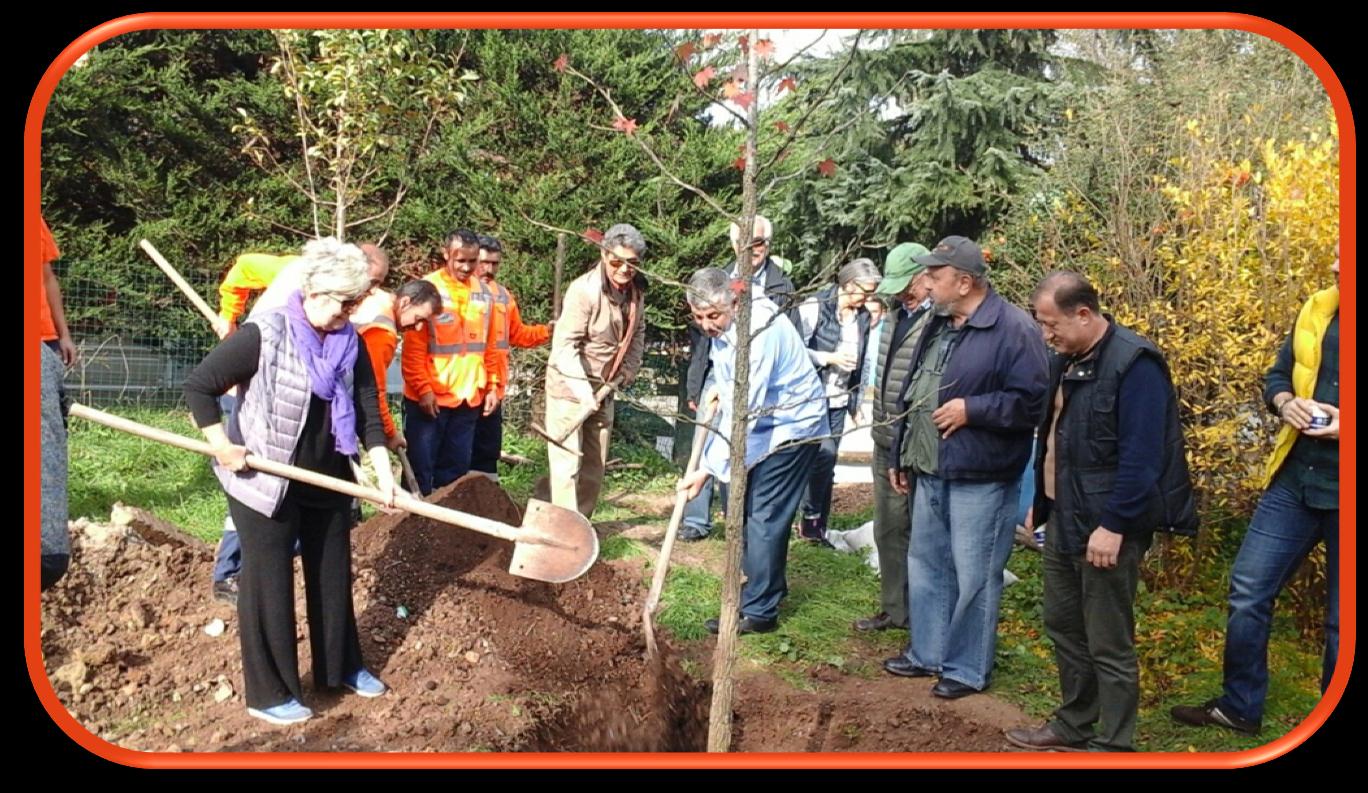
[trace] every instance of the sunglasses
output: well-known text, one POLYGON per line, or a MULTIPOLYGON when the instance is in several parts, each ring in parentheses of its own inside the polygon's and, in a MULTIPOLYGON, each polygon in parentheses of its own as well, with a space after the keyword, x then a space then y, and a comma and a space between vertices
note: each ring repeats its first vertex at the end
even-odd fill
POLYGON ((615 269, 619 269, 625 266, 635 268, 640 265, 640 258, 635 257, 626 259, 622 259, 614 256, 609 256, 607 263, 610 268, 615 269))
POLYGON ((352 313, 358 308, 365 299, 366 295, 362 295, 346 299, 335 294, 329 294, 329 297, 338 302, 340 307, 344 313, 352 313))

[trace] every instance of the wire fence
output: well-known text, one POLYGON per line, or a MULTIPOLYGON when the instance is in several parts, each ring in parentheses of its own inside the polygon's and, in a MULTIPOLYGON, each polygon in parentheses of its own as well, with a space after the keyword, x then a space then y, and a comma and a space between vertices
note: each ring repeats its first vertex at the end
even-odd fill
MULTIPOLYGON (((58 261, 54 266, 62 288, 65 313, 79 356, 64 378, 67 392, 75 400, 103 410, 124 407, 183 409, 186 405, 182 388, 187 376, 219 341, 207 322, 191 305, 189 300, 149 261, 134 260, 110 270, 92 271, 58 261)), ((623 401, 674 426, 687 348, 665 342, 650 342, 641 373, 623 401)), ((544 347, 512 351, 508 400, 504 409, 505 420, 511 427, 525 427, 544 418, 543 386, 548 348, 544 347)), ((183 277, 212 306, 218 306, 218 278, 202 270, 182 272, 183 277)), ((401 347, 385 376, 391 403, 398 404, 404 387, 400 369, 401 347)), ((663 431, 654 439, 663 456, 672 456, 678 445, 663 431)))

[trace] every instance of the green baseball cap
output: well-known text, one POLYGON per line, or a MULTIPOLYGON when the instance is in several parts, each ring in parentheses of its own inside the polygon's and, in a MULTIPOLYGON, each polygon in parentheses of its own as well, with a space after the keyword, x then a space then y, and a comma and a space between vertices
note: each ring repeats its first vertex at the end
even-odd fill
POLYGON ((917 262, 915 258, 927 255, 930 251, 924 246, 917 243, 901 243, 891 250, 886 260, 884 277, 875 293, 885 295, 896 295, 902 293, 915 276, 926 269, 926 265, 917 262))

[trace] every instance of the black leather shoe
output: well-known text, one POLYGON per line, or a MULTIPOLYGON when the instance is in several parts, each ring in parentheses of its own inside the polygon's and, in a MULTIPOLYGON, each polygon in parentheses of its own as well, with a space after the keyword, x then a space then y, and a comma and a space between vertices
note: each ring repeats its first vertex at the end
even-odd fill
POLYGON ((896 623, 885 611, 871 617, 859 619, 854 622, 853 626, 856 631, 863 632, 881 631, 899 628, 905 629, 908 626, 896 623))
MULTIPOLYGON (((773 632, 778 627, 778 620, 763 620, 743 615, 739 621, 738 634, 763 633, 773 632)), ((710 634, 718 635, 720 628, 720 619, 714 618, 705 621, 705 627, 710 634)))
POLYGON ((897 676, 910 677, 933 677, 938 673, 934 671, 917 665, 908 660, 905 656, 901 655, 884 660, 883 665, 884 670, 897 676))
POLYGON ((947 699, 957 699, 974 694, 981 693, 981 691, 966 684, 946 678, 941 678, 930 691, 934 696, 947 699))
POLYGON ((1199 706, 1177 706, 1170 709, 1171 716, 1178 722, 1193 726, 1216 725, 1249 735, 1256 735, 1260 730, 1261 726, 1260 722, 1250 722, 1226 713, 1219 708, 1219 699, 1212 699, 1199 706))
POLYGON ((682 526, 678 529, 677 540, 685 542, 696 542, 705 539, 709 536, 709 531, 687 526, 682 526))

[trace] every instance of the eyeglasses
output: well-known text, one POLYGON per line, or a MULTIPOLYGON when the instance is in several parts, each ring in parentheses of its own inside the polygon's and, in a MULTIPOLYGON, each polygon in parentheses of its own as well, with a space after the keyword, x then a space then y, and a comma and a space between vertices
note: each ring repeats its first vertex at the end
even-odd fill
POLYGON ((757 237, 749 244, 748 248, 754 249, 764 247, 769 244, 769 238, 757 237))
POLYGON ((329 297, 338 302, 342 311, 349 314, 354 312, 361 304, 367 295, 362 295, 350 298, 344 298, 336 294, 329 293, 329 297))
POLYGON ((640 265, 640 258, 636 257, 625 259, 610 255, 607 260, 607 265, 612 269, 619 269, 625 266, 635 268, 640 265))

